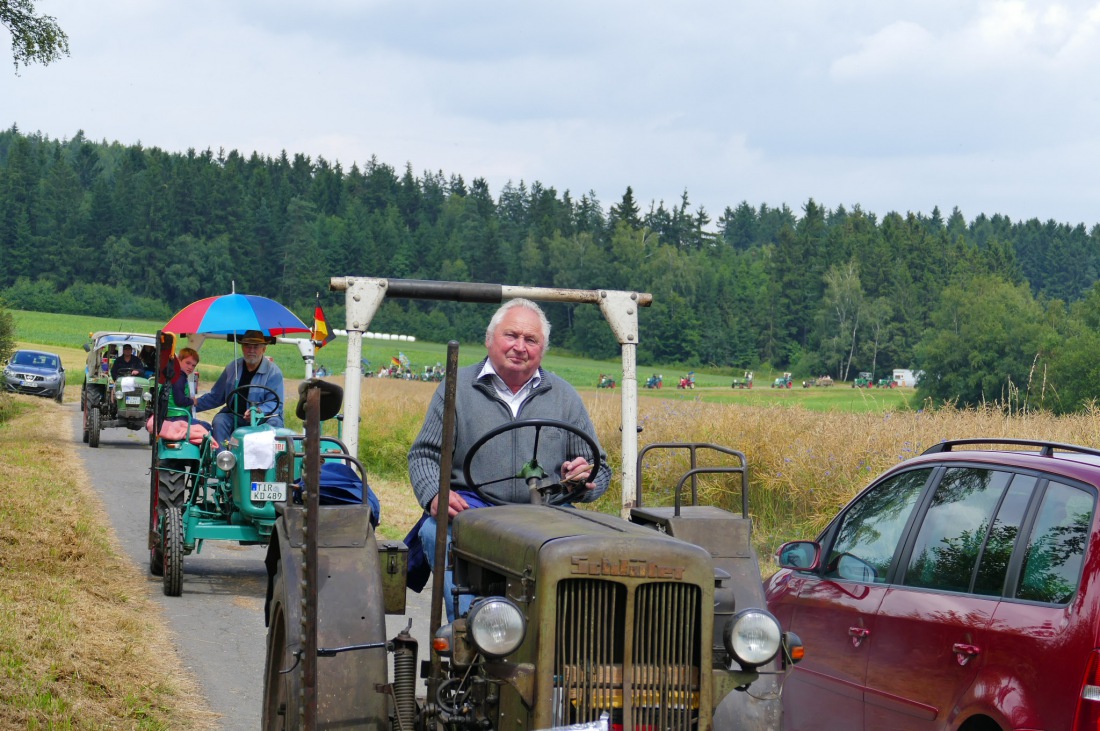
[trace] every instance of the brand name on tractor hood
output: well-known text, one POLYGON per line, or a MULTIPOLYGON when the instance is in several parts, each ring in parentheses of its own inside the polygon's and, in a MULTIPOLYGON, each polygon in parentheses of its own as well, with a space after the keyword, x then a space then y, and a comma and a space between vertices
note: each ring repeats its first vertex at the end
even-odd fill
POLYGON ((575 575, 598 576, 614 576, 619 577, 682 580, 685 568, 681 566, 667 566, 640 559, 613 559, 583 556, 572 556, 571 561, 571 574, 575 575))

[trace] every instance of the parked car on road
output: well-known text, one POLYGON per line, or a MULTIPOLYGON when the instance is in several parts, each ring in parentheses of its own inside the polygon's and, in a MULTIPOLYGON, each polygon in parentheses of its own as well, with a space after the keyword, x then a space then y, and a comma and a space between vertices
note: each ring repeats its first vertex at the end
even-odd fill
POLYGON ((1100 526, 1096 508, 1100 474, 1100 449, 1019 439, 967 439, 944 442, 888 471, 850 502, 815 541, 798 541, 782 545, 777 556, 781 570, 764 582, 768 606, 785 630, 798 633, 808 651, 805 662, 793 668, 782 689, 786 729, 861 729, 981 731, 1016 729, 1096 729, 1100 724, 1100 526))
POLYGON ((53 353, 31 350, 16 350, 6 364, 3 371, 3 381, 5 389, 9 391, 52 398, 59 403, 63 400, 65 384, 65 372, 59 356, 53 353))

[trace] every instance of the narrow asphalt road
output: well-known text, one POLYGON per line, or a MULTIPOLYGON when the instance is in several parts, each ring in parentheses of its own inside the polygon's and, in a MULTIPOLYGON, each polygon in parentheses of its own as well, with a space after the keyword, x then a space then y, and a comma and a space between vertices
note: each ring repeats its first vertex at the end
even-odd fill
MULTIPOLYGON (((149 595, 162 605, 184 663, 197 677, 211 710, 221 715, 222 731, 255 731, 260 728, 266 631, 263 608, 266 590, 265 547, 241 546, 230 542, 206 541, 200 553, 185 557, 183 595, 177 598, 163 595, 161 578, 150 575, 147 535, 151 454, 146 432, 115 428, 102 430, 99 448, 94 449, 81 442, 81 414, 78 403, 67 405, 72 412, 72 437, 96 491, 100 496, 124 551, 148 579, 149 595)), ((408 616, 413 618, 413 633, 420 645, 420 659, 428 659, 429 594, 408 594, 408 616)), ((387 620, 387 635, 393 637, 406 626, 409 617, 391 615, 387 620)))
POLYGON ((223 731, 256 731, 260 725, 266 630, 262 611, 266 589, 265 548, 224 542, 206 542, 199 553, 185 557, 183 595, 177 598, 163 595, 161 578, 150 575, 147 536, 149 501, 149 476, 151 452, 147 432, 115 428, 102 430, 99 448, 94 449, 81 442, 81 415, 78 403, 72 405, 73 438, 94 486, 102 500, 123 549, 149 580, 149 592, 163 607, 185 665, 197 676, 211 709, 222 716, 223 731))

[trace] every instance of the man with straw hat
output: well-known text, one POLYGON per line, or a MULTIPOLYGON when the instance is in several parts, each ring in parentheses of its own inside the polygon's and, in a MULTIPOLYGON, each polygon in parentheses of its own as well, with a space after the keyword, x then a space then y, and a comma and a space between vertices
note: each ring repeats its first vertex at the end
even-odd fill
POLYGON ((242 350, 242 356, 228 365, 210 391, 197 398, 194 409, 199 412, 221 407, 221 411, 212 419, 212 433, 215 440, 224 445, 234 430, 238 427, 249 423, 248 414, 249 402, 258 407, 265 416, 265 423, 275 427, 283 427, 283 408, 284 392, 283 375, 277 365, 264 357, 266 346, 275 339, 266 337, 260 331, 251 330, 236 339, 242 350), (233 391, 246 386, 246 391, 233 391), (271 391, 278 395, 277 401, 271 391))

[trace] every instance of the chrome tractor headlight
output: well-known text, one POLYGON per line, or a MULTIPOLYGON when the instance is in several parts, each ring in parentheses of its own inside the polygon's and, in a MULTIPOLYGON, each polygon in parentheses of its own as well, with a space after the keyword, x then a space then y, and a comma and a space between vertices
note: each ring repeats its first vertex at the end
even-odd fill
POLYGON ((237 458, 235 454, 228 450, 219 451, 216 457, 216 466, 224 472, 229 472, 237 465, 237 458))
POLYGON ((727 653, 745 669, 753 669, 767 663, 775 657, 781 645, 782 633, 779 623, 771 613, 759 608, 748 608, 737 613, 727 621, 723 633, 723 641, 727 653))
POLYGON ((526 620, 520 608, 512 601, 503 597, 489 597, 474 601, 467 616, 469 637, 478 651, 487 656, 497 658, 507 656, 516 650, 524 640, 526 629, 526 620))

